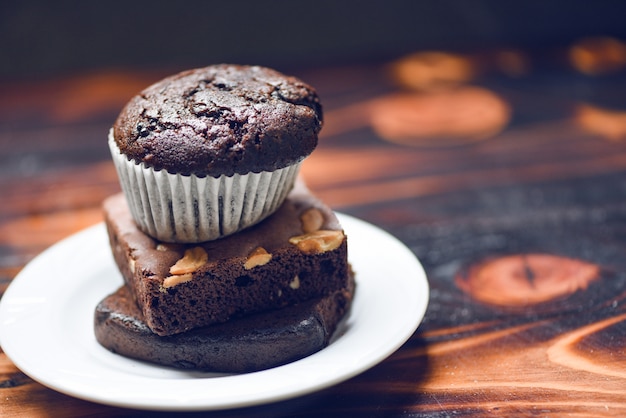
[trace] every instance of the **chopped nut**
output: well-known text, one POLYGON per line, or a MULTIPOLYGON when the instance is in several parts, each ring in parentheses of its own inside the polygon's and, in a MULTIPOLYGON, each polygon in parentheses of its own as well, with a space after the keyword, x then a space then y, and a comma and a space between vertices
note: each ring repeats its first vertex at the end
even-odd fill
POLYGON ((258 247, 251 252, 248 258, 244 264, 244 269, 249 270, 255 267, 264 265, 268 263, 271 259, 272 255, 266 251, 263 247, 258 247))
POLYGON ((318 254, 333 250, 339 247, 343 241, 345 236, 341 230, 319 230, 298 236, 295 236, 289 239, 290 243, 297 246, 301 251, 307 254, 318 254))
POLYGON ((168 245, 163 243, 159 243, 158 245, 157 243, 156 250, 159 251, 166 251, 170 250, 169 246, 168 245))
POLYGON ((134 274, 135 272, 135 266, 136 264, 135 259, 131 258, 129 258, 128 261, 128 265, 131 273, 134 274))
POLYGON ((324 217, 321 211, 317 208, 311 208, 302 213, 300 218, 302 225, 302 229, 304 233, 308 233, 313 232, 319 230, 322 226, 324 221, 324 217))
POLYGON ((201 247, 194 247, 186 250, 183 257, 179 260, 172 266, 170 268, 169 272, 173 275, 180 275, 194 272, 208 262, 208 256, 205 250, 201 247))
POLYGON ((298 289, 300 286, 300 280, 298 275, 297 274, 289 284, 289 287, 294 290, 298 289))
POLYGON ((192 280, 192 273, 187 273, 185 274, 175 275, 167 277, 164 279, 162 287, 166 289, 177 285, 181 283, 187 282, 192 280))

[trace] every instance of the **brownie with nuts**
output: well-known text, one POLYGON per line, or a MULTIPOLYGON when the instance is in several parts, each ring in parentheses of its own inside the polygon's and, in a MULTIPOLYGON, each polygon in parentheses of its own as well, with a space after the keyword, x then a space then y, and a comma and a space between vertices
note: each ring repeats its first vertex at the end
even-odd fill
POLYGON ((311 153, 316 146, 323 116, 319 97, 313 88, 299 79, 265 67, 221 64, 185 71, 166 78, 145 89, 129 101, 119 115, 113 127, 113 137, 121 153, 129 159, 155 169, 186 175, 194 174, 200 177, 254 173, 276 170, 299 162, 311 153))
POLYGON ((142 314, 130 294, 127 286, 123 286, 100 302, 96 309, 94 320, 95 335, 98 342, 111 351, 127 357, 176 368, 228 373, 239 373, 256 371, 282 365, 309 355, 327 346, 340 321, 349 309, 354 291, 353 279, 348 288, 336 291, 328 295, 277 310, 268 311, 170 336, 158 336, 146 325, 142 314))
POLYGON ((350 272, 347 256, 347 239, 335 214, 309 191, 303 183, 298 182, 285 201, 276 212, 261 222, 238 233, 217 240, 194 244, 162 243, 138 229, 121 193, 104 201, 105 218, 113 255, 132 296, 142 312, 146 325, 157 335, 171 335, 250 314, 283 307, 332 294, 348 287, 350 272))

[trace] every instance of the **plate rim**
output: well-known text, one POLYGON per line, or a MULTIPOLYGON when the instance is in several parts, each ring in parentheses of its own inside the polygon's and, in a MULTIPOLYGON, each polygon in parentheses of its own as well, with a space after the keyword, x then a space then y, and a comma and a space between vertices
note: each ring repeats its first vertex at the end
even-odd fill
MULTIPOLYGON (((337 216, 344 227, 349 240, 349 262, 354 248, 361 248, 349 239, 353 234, 366 233, 378 235, 394 245, 399 253, 394 255, 409 263, 409 257, 416 276, 412 286, 419 291, 416 296, 417 305, 412 307, 414 316, 409 323, 405 320, 401 335, 392 343, 388 343, 384 352, 370 358, 369 361, 326 379, 288 391, 260 396, 255 396, 237 401, 207 402, 198 402, 188 405, 182 405, 178 403, 164 404, 149 404, 145 401, 124 399, 110 399, 102 395, 95 395, 87 390, 79 390, 52 382, 50 378, 31 368, 26 359, 22 358, 15 350, 15 344, 11 342, 7 344, 4 334, 11 334, 11 317, 7 316, 15 297, 13 293, 19 294, 20 288, 29 277, 32 270, 36 271, 40 264, 45 264, 55 253, 78 243, 94 234, 106 234, 103 221, 75 233, 49 247, 34 258, 22 269, 9 285, 0 302, 0 344, 7 357, 24 373, 34 380, 55 391, 77 398, 111 406, 147 410, 170 411, 198 411, 221 410, 259 405, 298 397, 333 386, 360 374, 383 361, 402 346, 415 332, 423 320, 429 301, 429 286, 423 266, 411 250, 403 243, 391 234, 376 226, 353 216, 337 212, 337 216)), ((330 346, 304 359, 275 368, 253 373, 221 377, 211 377, 211 379, 235 379, 243 376, 257 380, 265 375, 272 376, 276 369, 283 369, 313 362, 319 354, 332 347, 333 341, 330 346)), ((364 286, 359 279, 359 269, 365 265, 353 265, 356 271, 357 290, 354 302, 364 303, 359 297, 359 287, 364 286)), ((348 318, 358 322, 358 317, 353 319, 351 310, 348 318)), ((114 262, 111 255, 110 262, 114 262)))

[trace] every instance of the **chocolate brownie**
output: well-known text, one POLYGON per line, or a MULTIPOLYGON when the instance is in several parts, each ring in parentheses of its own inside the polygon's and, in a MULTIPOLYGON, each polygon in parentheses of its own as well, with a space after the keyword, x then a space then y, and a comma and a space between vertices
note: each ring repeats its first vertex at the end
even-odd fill
POLYGON ((174 244, 160 242, 139 230, 132 218, 122 193, 109 198, 104 203, 105 219, 115 260, 150 329, 158 335, 171 335, 244 315, 291 305, 311 299, 328 295, 347 287, 350 275, 347 257, 347 239, 335 214, 311 193, 300 181, 277 211, 263 221, 236 234, 216 240, 195 244, 174 244))
POLYGON ((119 149, 126 157, 156 170, 165 169, 169 172, 190 175, 219 177, 221 175, 246 174, 250 172, 273 171, 299 162, 315 149, 322 122, 322 110, 318 96, 314 89, 300 80, 265 67, 221 64, 182 72, 164 79, 147 88, 129 101, 118 117, 113 128, 114 139, 119 149))
POLYGON ((326 347, 339 322, 349 309, 353 296, 354 288, 352 280, 349 288, 331 294, 277 310, 268 311, 223 323, 196 329, 180 334, 162 337, 155 334, 146 325, 142 314, 129 293, 127 286, 123 286, 100 302, 96 309, 94 323, 96 338, 100 344, 111 351, 128 357, 177 368, 229 373, 251 372, 281 365, 305 357, 326 347))

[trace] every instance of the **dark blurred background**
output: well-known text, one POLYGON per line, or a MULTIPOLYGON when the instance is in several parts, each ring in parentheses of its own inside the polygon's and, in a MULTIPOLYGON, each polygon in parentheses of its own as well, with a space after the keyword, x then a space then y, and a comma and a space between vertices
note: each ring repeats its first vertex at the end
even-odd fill
MULTIPOLYGON (((161 78, 181 70, 223 62, 266 65, 300 77, 315 86, 323 100, 325 112, 323 138, 340 137, 339 144, 382 144, 382 140, 414 146, 444 146, 439 136, 420 127, 424 126, 446 131, 445 117, 438 122, 429 111, 437 107, 419 93, 455 87, 482 87, 479 93, 493 98, 503 113, 485 137, 497 135, 502 129, 528 126, 550 120, 574 120, 613 142, 626 138, 626 117, 623 92, 626 86, 626 0, 517 1, 493 0, 374 1, 370 0, 267 1, 249 0, 211 1, 116 0, 98 1, 0 1, 0 175, 34 176, 46 170, 62 170, 78 161, 86 163, 109 160, 104 137, 123 105, 137 92, 161 78), (418 104, 395 101, 395 93, 408 93, 418 104)), ((447 144, 471 142, 471 135, 464 131, 447 144)), ((470 111, 482 102, 471 99, 470 111)))
POLYGON ((583 36, 601 35, 626 38, 626 2, 620 0, 520 1, 487 0, 387 1, 258 1, 252 0, 206 1, 193 0, 183 1, 54 1, 32 0, 28 1, 4 1, 0 7, 0 76, 4 80, 45 77, 102 68, 130 68, 142 70, 156 67, 178 69, 205 65, 217 62, 251 63, 275 66, 283 70, 304 66, 339 65, 389 59, 421 49, 439 49, 462 51, 500 46, 535 48, 565 45, 583 36))

